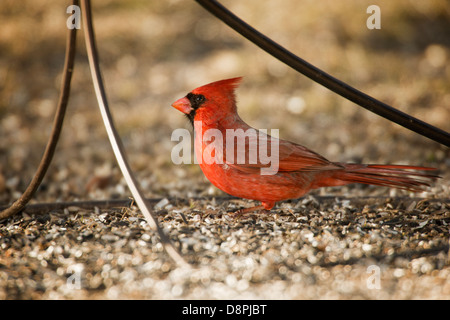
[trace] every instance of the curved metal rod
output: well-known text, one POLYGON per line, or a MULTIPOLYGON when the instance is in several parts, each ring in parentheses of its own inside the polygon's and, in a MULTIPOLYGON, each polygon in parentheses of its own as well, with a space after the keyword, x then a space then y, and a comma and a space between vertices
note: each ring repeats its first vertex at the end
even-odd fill
POLYGON ((265 51, 297 71, 345 98, 370 111, 428 138, 446 146, 450 147, 450 134, 429 124, 396 109, 368 95, 333 77, 292 53, 246 23, 218 2, 214 0, 195 0, 203 7, 233 29, 265 51))
MULTIPOLYGON (((69 98, 71 81, 74 65, 74 59, 76 51, 76 27, 68 31, 68 35, 66 43, 65 62, 63 73, 62 87, 50 137, 38 168, 32 180, 20 198, 15 201, 10 207, 0 212, 0 219, 4 219, 16 214, 23 209, 33 196, 41 183, 46 173, 51 162, 60 136, 69 98)), ((78 6, 78 0, 74 0, 73 4, 78 6)))
POLYGON ((83 0, 81 4, 85 38, 86 45, 93 83, 100 110, 109 139, 119 166, 130 190, 138 206, 152 229, 156 230, 166 251, 173 260, 180 266, 189 266, 173 246, 169 238, 164 232, 157 222, 157 218, 153 212, 149 208, 141 190, 134 176, 126 159, 124 149, 119 135, 114 125, 112 115, 109 108, 104 87, 99 64, 98 53, 96 46, 95 35, 93 28, 91 8, 89 0, 83 0))

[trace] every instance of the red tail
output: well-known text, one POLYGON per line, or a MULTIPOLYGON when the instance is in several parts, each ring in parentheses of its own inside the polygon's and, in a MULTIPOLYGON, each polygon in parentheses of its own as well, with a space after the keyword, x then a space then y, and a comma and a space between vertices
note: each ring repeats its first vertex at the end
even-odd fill
POLYGON ((338 163, 346 168, 333 177, 345 183, 341 184, 359 183, 398 188, 418 192, 424 191, 424 187, 430 186, 429 183, 439 177, 438 175, 423 172, 409 171, 410 170, 417 170, 424 171, 437 170, 433 168, 413 166, 395 165, 372 165, 348 164, 338 163))

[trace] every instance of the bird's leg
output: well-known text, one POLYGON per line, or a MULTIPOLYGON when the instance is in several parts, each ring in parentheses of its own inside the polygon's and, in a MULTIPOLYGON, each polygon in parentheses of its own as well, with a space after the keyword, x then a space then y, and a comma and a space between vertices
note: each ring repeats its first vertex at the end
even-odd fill
POLYGON ((228 214, 234 218, 238 218, 241 217, 246 214, 252 212, 256 212, 261 211, 265 213, 269 213, 271 209, 267 209, 266 206, 262 205, 258 205, 260 206, 255 206, 247 208, 240 209, 230 213, 228 214))
POLYGON ((230 213, 229 213, 232 217, 237 218, 242 216, 245 214, 250 213, 248 212, 262 211, 265 213, 269 213, 272 208, 274 207, 275 203, 276 202, 262 202, 261 205, 247 208, 240 209, 234 212, 230 213))
POLYGON ((236 218, 246 214, 250 212, 256 211, 260 211, 260 210, 264 209, 264 206, 261 205, 257 206, 246 208, 240 209, 230 214, 236 218))

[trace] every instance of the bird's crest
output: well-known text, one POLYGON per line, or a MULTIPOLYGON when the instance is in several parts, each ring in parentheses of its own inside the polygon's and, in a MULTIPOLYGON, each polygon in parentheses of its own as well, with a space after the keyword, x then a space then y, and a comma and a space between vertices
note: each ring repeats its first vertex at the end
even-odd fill
POLYGON ((238 87, 241 81, 242 81, 242 77, 237 77, 233 78, 227 79, 217 81, 209 84, 209 86, 220 87, 224 88, 228 88, 231 90, 233 90, 238 87))
POLYGON ((213 82, 200 87, 194 90, 193 89, 193 93, 200 92, 208 92, 210 91, 215 92, 220 91, 224 93, 232 94, 234 97, 234 91, 239 85, 242 79, 242 77, 236 77, 234 78, 226 79, 213 82))

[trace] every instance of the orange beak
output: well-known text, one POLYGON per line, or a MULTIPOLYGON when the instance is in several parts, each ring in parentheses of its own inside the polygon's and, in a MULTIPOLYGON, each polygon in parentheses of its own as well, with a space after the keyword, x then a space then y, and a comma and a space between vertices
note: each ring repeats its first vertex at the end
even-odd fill
POLYGON ((187 97, 183 97, 172 104, 172 108, 173 107, 182 112, 186 114, 189 114, 193 109, 189 100, 187 97))

